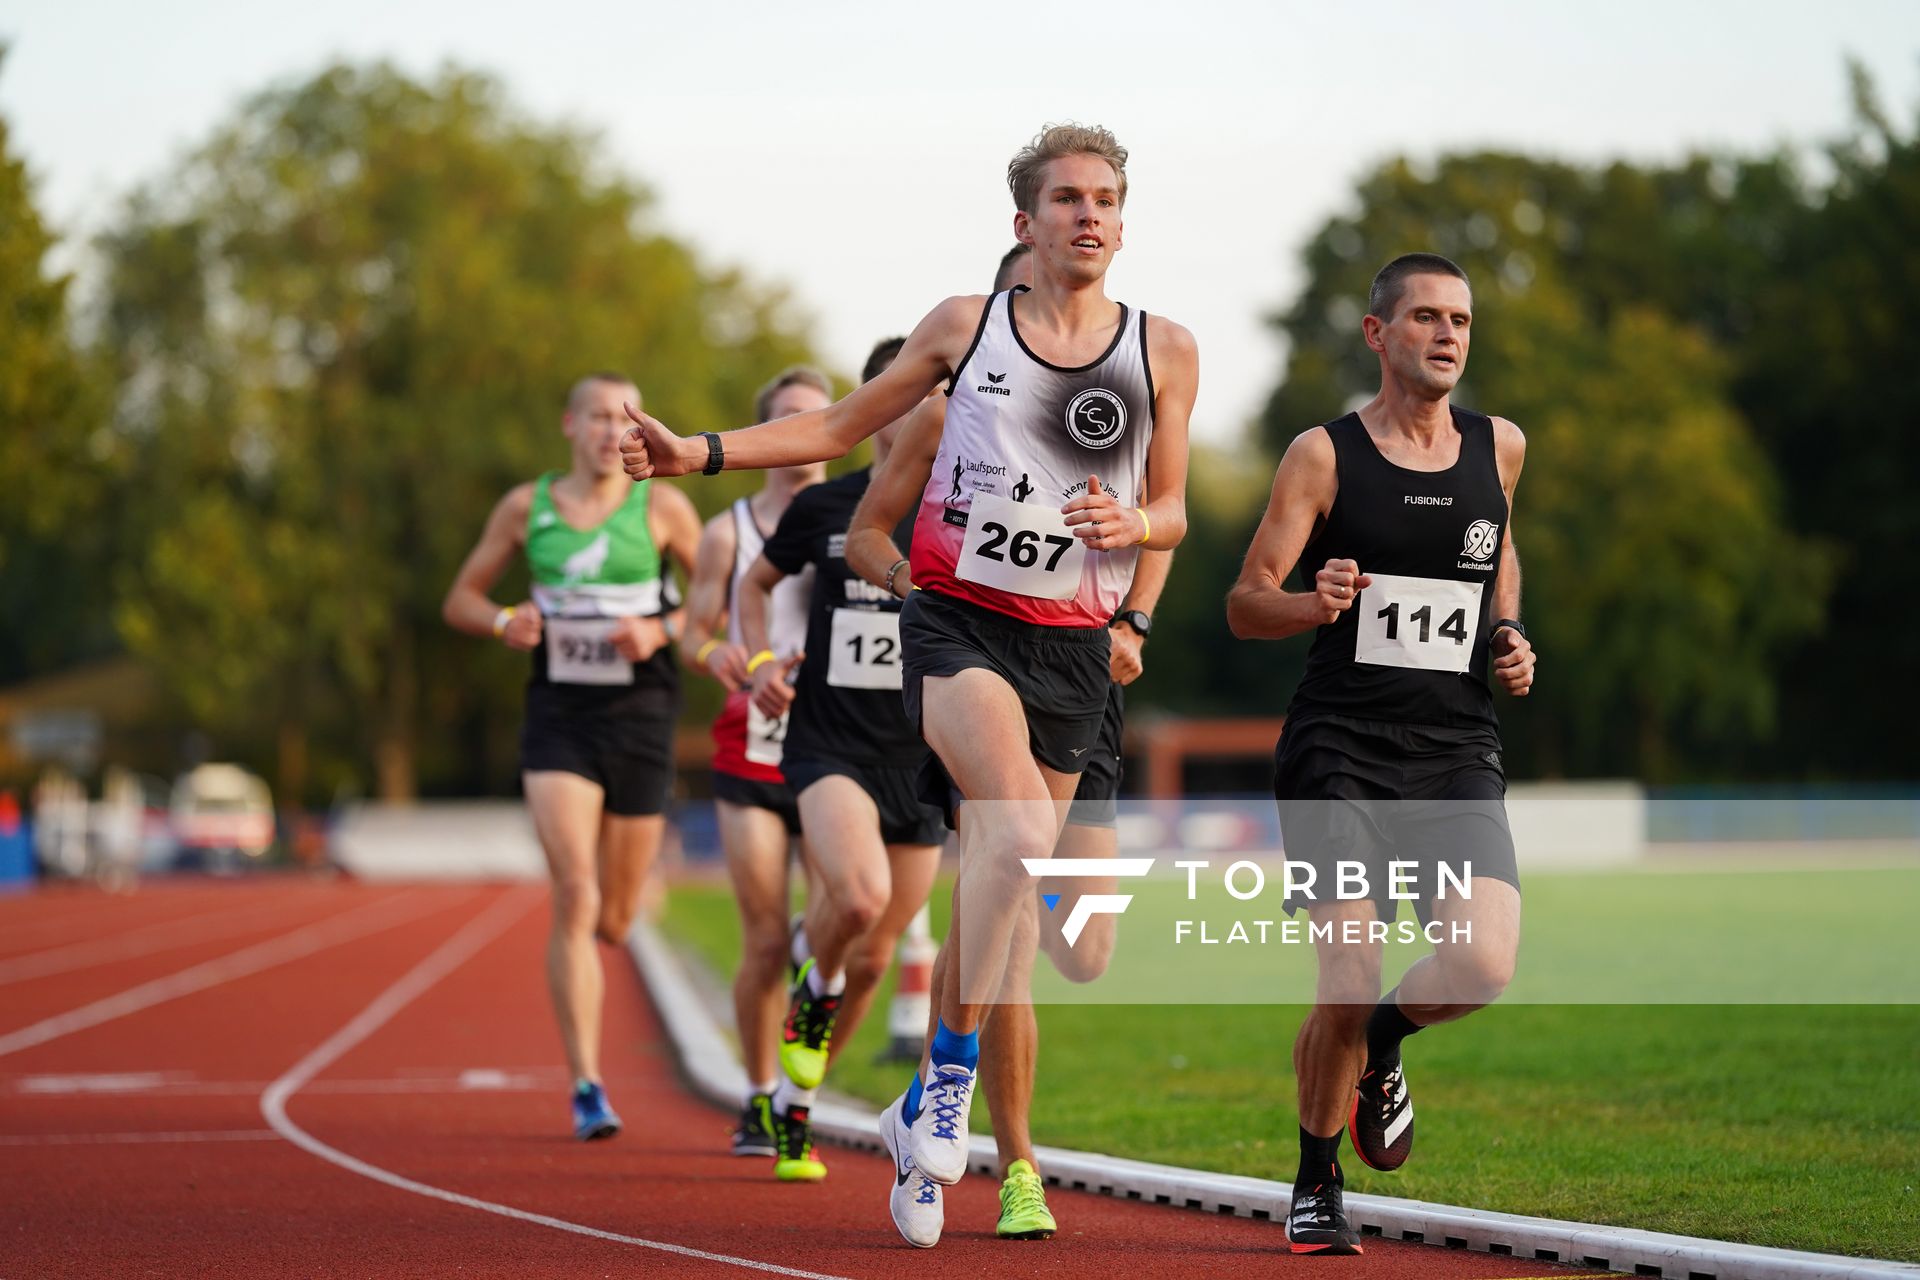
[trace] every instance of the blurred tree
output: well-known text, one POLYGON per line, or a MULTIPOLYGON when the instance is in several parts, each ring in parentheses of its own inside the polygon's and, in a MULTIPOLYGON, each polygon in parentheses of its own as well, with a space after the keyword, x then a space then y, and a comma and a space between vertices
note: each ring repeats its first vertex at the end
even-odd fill
POLYGON ((1550 773, 1633 772, 1657 782, 1754 758, 1749 743, 1776 730, 1776 686, 1788 647, 1819 628, 1831 575, 1830 554, 1788 530, 1772 469, 1731 393, 1729 359, 1715 339, 1751 328, 1755 286, 1796 211, 1796 180, 1784 162, 1737 165, 1702 160, 1665 172, 1617 164, 1598 171, 1506 154, 1443 157, 1429 173, 1400 160, 1382 166, 1359 184, 1360 212, 1329 221, 1305 250, 1309 281, 1298 302, 1275 321, 1290 341, 1290 366, 1261 423, 1265 443, 1277 454, 1298 431, 1344 412, 1378 388, 1377 358, 1363 345, 1359 328, 1372 272, 1397 253, 1426 248, 1454 258, 1474 277, 1476 314, 1471 364, 1454 402, 1511 417, 1530 437, 1515 523, 1533 634, 1543 653, 1542 680, 1513 730, 1514 759, 1550 773))
POLYGON ((1920 332, 1920 122, 1901 135, 1859 67, 1854 68, 1855 123, 1850 135, 1826 150, 1833 181, 1803 206, 1775 249, 1756 297, 1751 340, 1740 348, 1736 393, 1789 483, 1788 509, 1796 523, 1839 544, 1843 551, 1827 633, 1795 652, 1784 673, 1788 740, 1781 750, 1785 764, 1813 777, 1920 779, 1920 739, 1911 730, 1920 675, 1915 601, 1920 599, 1920 499, 1920 380, 1915 379, 1914 339, 1920 332))
MULTIPOLYGON (((66 277, 48 277, 43 263, 55 240, 33 205, 31 183, 23 162, 14 155, 6 122, 0 118, 0 472, 7 496, 0 503, 0 618, 0 684, 113 649, 103 570, 111 540, 111 528, 101 521, 102 465, 90 447, 99 403, 85 363, 70 341, 66 277)), ((7 47, 0 43, 0 69, 4 69, 7 47)))
MULTIPOLYGON (((650 229, 647 192, 597 168, 589 136, 520 119, 491 79, 450 69, 428 84, 382 66, 335 66, 303 83, 262 93, 181 168, 137 195, 102 246, 108 265, 104 345, 117 357, 120 394, 112 445, 136 473, 152 533, 119 582, 119 626, 129 646, 156 664, 199 721, 278 755, 280 791, 290 799, 371 781, 382 797, 408 797, 420 786, 474 788, 510 779, 524 659, 450 633, 438 619, 439 600, 493 503, 510 485, 567 462, 558 422, 567 385, 589 369, 629 371, 656 413, 686 429, 739 424, 754 390, 773 369, 808 354, 780 296, 701 267, 687 248, 650 229)), ((724 493, 698 491, 710 508, 724 493)))

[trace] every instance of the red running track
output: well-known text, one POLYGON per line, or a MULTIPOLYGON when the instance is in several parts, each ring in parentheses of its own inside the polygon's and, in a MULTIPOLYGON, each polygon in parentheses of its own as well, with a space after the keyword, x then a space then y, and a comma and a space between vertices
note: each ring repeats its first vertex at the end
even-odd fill
POLYGON ((885 1209, 891 1173, 880 1157, 828 1149, 831 1178, 818 1186, 775 1184, 768 1163, 725 1154, 729 1118, 682 1089, 646 992, 624 956, 609 957, 606 1051, 609 1093, 629 1126, 618 1140, 588 1145, 567 1138, 565 1082, 542 979, 545 892, 529 885, 376 886, 287 880, 172 883, 121 897, 73 890, 0 898, 0 1276, 560 1276, 805 1274, 854 1277, 1310 1275, 1337 1272, 1354 1280, 1575 1275, 1543 1264, 1374 1240, 1363 1259, 1292 1258, 1278 1225, 1052 1190, 1062 1234, 1044 1244, 997 1241, 994 1182, 971 1176, 949 1193, 947 1238, 932 1252, 900 1242, 885 1209))

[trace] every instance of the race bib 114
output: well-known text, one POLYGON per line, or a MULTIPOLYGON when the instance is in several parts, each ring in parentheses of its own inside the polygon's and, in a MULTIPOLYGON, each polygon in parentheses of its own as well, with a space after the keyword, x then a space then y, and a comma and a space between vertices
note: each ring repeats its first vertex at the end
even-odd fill
POLYGON ((1468 671, 1480 618, 1480 602, 1485 583, 1375 574, 1352 606, 1357 616, 1355 662, 1461 673, 1468 671))
POLYGON ((1086 554, 1086 544, 1072 534, 1058 510, 1044 505, 1016 502, 990 494, 977 493, 972 500, 967 529, 956 570, 958 578, 1019 595, 1042 599, 1067 600, 1077 595, 1086 554))

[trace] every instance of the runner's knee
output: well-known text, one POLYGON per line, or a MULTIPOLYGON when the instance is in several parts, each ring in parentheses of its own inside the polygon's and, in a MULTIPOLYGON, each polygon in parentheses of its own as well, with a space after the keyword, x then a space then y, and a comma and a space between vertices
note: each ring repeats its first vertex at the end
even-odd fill
POLYGON ((1513 977, 1515 957, 1511 950, 1492 947, 1448 947, 1436 951, 1449 994, 1455 1003, 1478 1006, 1490 1004, 1503 993, 1513 977))
POLYGON ((1094 917, 1086 926, 1075 943, 1070 947, 1057 929, 1047 933, 1047 947, 1049 955, 1061 976, 1074 983, 1090 983, 1103 975, 1109 965, 1114 948, 1115 934, 1112 917, 1094 917))
POLYGON ((784 920, 777 930, 765 929, 753 931, 743 942, 740 972, 744 976, 750 975, 758 979, 779 974, 790 961, 790 942, 784 920))
POLYGON ((617 904, 609 901, 602 904, 595 933, 602 941, 615 946, 623 945, 633 926, 636 912, 631 904, 617 904))
POLYGON ((1316 1003, 1320 1008, 1338 1011, 1357 1009, 1363 1021, 1381 995, 1381 957, 1376 949, 1364 947, 1337 947, 1321 953, 1316 1003))
POLYGON ((591 872, 576 874, 569 873, 556 877, 552 885, 553 914, 556 928, 571 934, 586 935, 593 931, 601 909, 601 896, 597 882, 591 872))

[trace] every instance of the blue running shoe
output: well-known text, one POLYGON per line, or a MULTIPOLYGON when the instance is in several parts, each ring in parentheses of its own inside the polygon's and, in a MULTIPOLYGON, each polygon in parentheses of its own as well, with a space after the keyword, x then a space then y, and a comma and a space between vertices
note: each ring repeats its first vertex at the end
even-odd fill
POLYGON ((622 1126, 620 1119, 609 1104, 603 1087, 600 1083, 583 1081, 577 1084, 571 1100, 575 1136, 580 1140, 589 1141, 610 1138, 618 1134, 622 1126))

